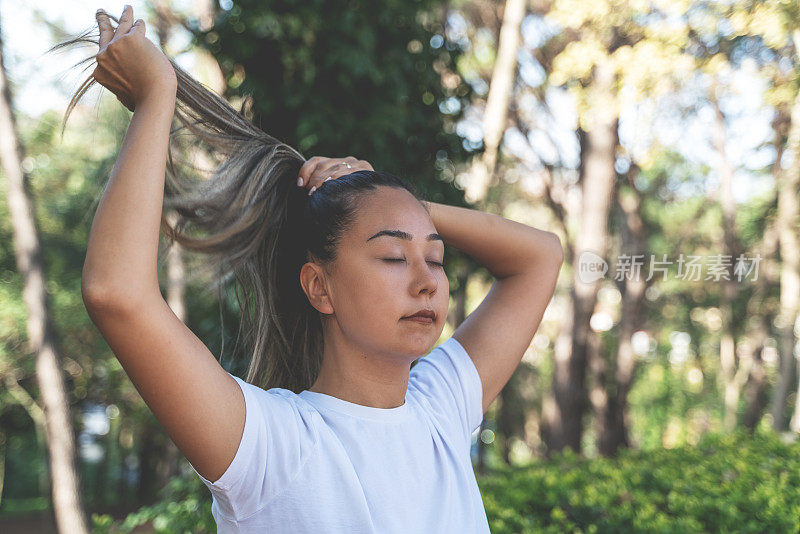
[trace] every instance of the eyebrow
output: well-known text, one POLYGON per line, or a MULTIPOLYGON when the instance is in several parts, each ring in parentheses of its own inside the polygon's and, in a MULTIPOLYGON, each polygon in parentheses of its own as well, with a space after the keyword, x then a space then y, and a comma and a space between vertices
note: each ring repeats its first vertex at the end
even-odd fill
MULTIPOLYGON (((412 235, 406 232, 399 230, 391 230, 385 229, 378 232, 366 240, 367 242, 374 238, 382 236, 388 236, 406 240, 411 241, 412 239, 412 235)), ((437 233, 431 233, 426 237, 426 241, 431 241, 438 240, 444 242, 442 236, 437 233)))

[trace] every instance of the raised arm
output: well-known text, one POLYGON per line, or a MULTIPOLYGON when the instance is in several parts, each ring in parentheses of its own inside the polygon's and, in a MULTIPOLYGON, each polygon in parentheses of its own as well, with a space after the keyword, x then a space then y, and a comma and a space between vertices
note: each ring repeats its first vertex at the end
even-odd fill
MULTIPOLYGON (((508 381, 521 360, 539 326, 545 310, 553 294, 563 258, 561 243, 557 235, 489 213, 425 201, 435 227, 446 243, 472 256, 497 279, 483 301, 456 329, 453 336, 464 348, 475 364, 483 386, 483 413, 487 408, 508 381)), ((336 178, 359 169, 374 170, 368 162, 351 157, 343 158, 331 158, 314 156, 301 167, 298 185, 309 189, 309 195, 328 178, 336 178)))
POLYGON ((199 473, 212 481, 217 480, 231 463, 243 433, 245 417, 244 398, 238 384, 219 364, 211 352, 176 316, 161 296, 157 275, 157 255, 169 133, 175 105, 177 81, 169 59, 146 38, 143 20, 133 23, 132 9, 128 6, 123 13, 115 33, 106 14, 98 13, 100 46, 94 75, 97 81, 115 93, 120 101, 134 111, 114 167, 93 221, 82 276, 82 295, 87 311, 146 403, 167 433, 199 473))
POLYGON ((475 364, 483 385, 483 411, 485 412, 508 381, 520 362, 541 322, 545 309, 552 297, 563 257, 561 243, 556 234, 538 229, 486 212, 425 201, 437 230, 445 242, 472 256, 486 268, 496 279, 484 300, 456 329, 453 335, 462 345, 475 364))

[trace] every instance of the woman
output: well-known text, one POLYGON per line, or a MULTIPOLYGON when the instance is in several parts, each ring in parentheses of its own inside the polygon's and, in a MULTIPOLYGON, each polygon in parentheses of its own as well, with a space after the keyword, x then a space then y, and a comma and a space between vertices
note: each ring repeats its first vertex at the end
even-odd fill
MULTIPOLYGON (((82 291, 87 310, 147 405, 214 496, 212 511, 220 532, 403 532, 488 532, 488 525, 469 455, 471 439, 485 412, 515 370, 536 331, 553 292, 563 256, 558 236, 495 215, 424 201, 407 182, 354 158, 306 158, 260 130, 182 71, 145 37, 145 25, 127 5, 114 30, 106 13, 98 10, 99 50, 92 78, 113 92, 134 114, 92 225, 82 279, 82 291), (160 231, 186 248, 208 254, 218 272, 234 273, 244 291, 243 318, 252 334, 252 355, 246 381, 227 373, 203 343, 175 316, 161 295, 156 271, 160 231), (488 295, 447 340, 430 350, 442 334, 449 301, 448 281, 442 263, 445 243, 473 256, 497 278, 488 295), (196 184, 180 180, 168 151, 173 117, 225 157, 209 179, 196 184), (168 206, 178 212, 177 224, 161 216, 168 206)), ((67 115, 90 82, 71 101, 67 115)))

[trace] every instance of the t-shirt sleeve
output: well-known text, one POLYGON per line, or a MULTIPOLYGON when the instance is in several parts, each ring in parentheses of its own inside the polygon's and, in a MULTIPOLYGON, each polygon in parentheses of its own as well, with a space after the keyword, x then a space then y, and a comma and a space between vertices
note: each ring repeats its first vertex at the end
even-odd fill
POLYGON ((469 446, 472 434, 480 425, 483 419, 482 405, 483 401, 482 383, 474 363, 457 339, 450 337, 432 350, 429 354, 419 359, 410 372, 409 387, 415 389, 432 410, 433 414, 442 424, 451 426, 469 446))
POLYGON ((244 430, 236 453, 230 465, 220 478, 213 482, 200 475, 192 465, 193 470, 209 489, 217 502, 218 510, 229 519, 239 520, 258 511, 290 482, 301 466, 313 442, 310 417, 302 412, 292 397, 295 393, 281 388, 263 389, 232 375, 244 394, 246 412, 244 430))

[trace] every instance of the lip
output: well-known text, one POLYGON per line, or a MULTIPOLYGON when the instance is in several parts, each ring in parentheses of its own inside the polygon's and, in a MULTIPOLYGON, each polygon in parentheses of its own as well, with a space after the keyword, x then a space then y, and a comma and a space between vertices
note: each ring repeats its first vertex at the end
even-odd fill
POLYGON ((404 317, 402 318, 411 320, 425 324, 430 324, 434 322, 436 318, 435 312, 431 309, 425 309, 419 310, 412 315, 404 317))
POLYGON ((419 316, 412 316, 410 317, 406 317, 402 319, 405 320, 409 320, 411 321, 429 325, 433 323, 433 319, 429 317, 419 316))

